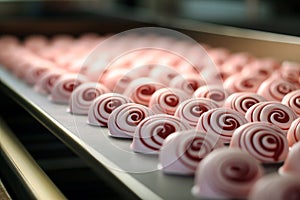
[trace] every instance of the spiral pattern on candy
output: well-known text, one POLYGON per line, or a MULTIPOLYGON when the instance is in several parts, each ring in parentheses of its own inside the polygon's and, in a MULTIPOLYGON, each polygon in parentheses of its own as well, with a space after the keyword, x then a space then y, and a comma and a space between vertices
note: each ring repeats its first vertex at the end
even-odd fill
POLYGON ((159 158, 162 169, 165 173, 178 174, 194 174, 195 171, 200 161, 208 154, 212 151, 217 148, 223 147, 224 145, 216 140, 212 137, 204 132, 202 132, 191 129, 191 130, 182 131, 176 132, 167 137, 163 144, 159 153, 159 158))
POLYGON ((59 103, 68 103, 70 98, 71 94, 76 87, 83 83, 88 82, 88 80, 86 77, 76 74, 64 74, 66 75, 62 75, 56 82, 52 89, 50 98, 52 102, 59 103))
POLYGON ((277 101, 281 102, 284 96, 291 92, 300 88, 299 84, 292 82, 290 82, 281 78, 277 77, 276 78, 272 77, 263 82, 260 86, 257 91, 257 94, 261 95, 270 101, 277 101))
POLYGON ((261 102, 256 104, 249 108, 245 115, 246 119, 250 122, 260 121, 265 122, 267 122, 273 124, 277 126, 283 130, 285 134, 286 134, 291 124, 296 118, 296 114, 288 107, 280 103, 274 102, 261 102))
POLYGON ((108 122, 108 127, 110 136, 122 138, 132 138, 134 134, 136 128, 139 123, 145 118, 154 114, 150 109, 145 106, 139 104, 133 103, 128 103, 120 106, 113 111, 109 117, 108 122))
POLYGON ((116 93, 106 93, 96 98, 92 103, 89 109, 88 116, 88 124, 96 126, 107 126, 107 124, 109 117, 113 110, 114 110, 120 106, 127 103, 132 103, 131 99, 123 95, 116 93))
POLYGON ((217 102, 219 106, 223 106, 225 100, 228 96, 228 92, 221 87, 223 86, 215 85, 208 85, 206 86, 202 86, 197 89, 194 93, 194 97, 203 98, 208 98, 213 100, 217 102))
POLYGON ((158 114, 165 114, 174 115, 175 112, 180 103, 190 97, 188 94, 181 90, 172 88, 163 88, 158 90, 151 96, 149 104, 149 108, 158 114))
POLYGON ((240 150, 236 148, 221 148, 215 150, 206 156, 200 163, 197 169, 196 174, 195 181, 195 185, 192 190, 193 194, 197 197, 219 199, 242 199, 247 197, 251 189, 255 182, 263 176, 263 169, 255 159, 245 152, 240 150))
POLYGON ((265 98, 255 93, 245 92, 239 92, 241 93, 236 93, 232 94, 225 100, 224 107, 235 110, 244 115, 245 115, 248 109, 255 104, 266 101, 265 98))
POLYGON ((127 96, 132 99, 135 103, 138 103, 143 105, 148 106, 149 102, 151 97, 155 91, 161 88, 163 88, 163 85, 151 79, 147 78, 139 78, 137 79, 132 81, 126 89, 123 94, 127 96))
POLYGON ((183 122, 178 118, 170 115, 164 114, 157 114, 146 118, 142 121, 140 123, 137 127, 134 134, 133 141, 131 147, 133 151, 147 154, 157 154, 160 149, 162 145, 164 140, 171 134, 178 131, 187 130, 192 129, 187 123, 183 122))
POLYGON ((191 98, 181 103, 176 110, 175 114, 173 115, 187 122, 190 126, 195 127, 196 127, 199 119, 201 115, 209 110, 216 108, 218 108, 218 107, 217 103, 213 100, 206 98, 191 98))
POLYGON ((45 94, 49 94, 52 90, 52 89, 56 82, 59 78, 59 77, 63 75, 65 73, 62 71, 58 70, 54 69, 56 70, 50 70, 45 73, 37 82, 34 87, 34 90, 40 93, 45 94))
POLYGON ((256 92, 260 85, 262 81, 262 78, 257 76, 254 76, 244 75, 241 73, 237 73, 239 74, 234 74, 228 77, 224 82, 224 88, 231 93, 238 92, 256 92))
POLYGON ((289 145, 289 146, 293 146, 296 143, 300 141, 300 117, 298 118, 292 122, 292 123, 287 133, 287 137, 289 145))
POLYGON ((103 85, 98 83, 90 82, 86 82, 88 83, 84 83, 79 86, 72 92, 69 105, 70 112, 73 114, 78 114, 87 115, 88 113, 89 108, 95 98, 105 93, 108 93, 109 91, 110 90, 103 85))
POLYGON ((289 150, 288 143, 286 137, 284 133, 281 129, 274 125, 264 122, 251 122, 253 123, 248 123, 238 128, 234 133, 231 140, 230 147, 237 147, 247 152, 255 158, 260 161, 264 163, 269 163, 280 162, 285 160, 289 150))
POLYGON ((208 111, 203 114, 199 119, 196 129, 202 131, 207 132, 207 134, 212 134, 221 141, 225 143, 229 143, 231 139, 233 133, 236 129, 242 125, 247 123, 247 121, 243 115, 236 111, 229 109, 221 108, 217 108, 208 111))
POLYGON ((196 74, 188 74, 186 75, 179 75, 173 78, 169 84, 170 87, 179 89, 184 91, 188 93, 188 94, 192 94, 200 87, 204 85, 205 85, 205 81, 201 79, 200 75, 196 74))
POLYGON ((282 100, 282 104, 283 104, 289 107, 295 112, 298 117, 300 117, 300 89, 289 93, 287 95, 286 94, 282 100))

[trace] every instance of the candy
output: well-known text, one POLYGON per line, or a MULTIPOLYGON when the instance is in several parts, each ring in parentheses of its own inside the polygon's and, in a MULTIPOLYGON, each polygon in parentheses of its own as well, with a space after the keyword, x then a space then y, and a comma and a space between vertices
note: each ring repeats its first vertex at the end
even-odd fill
POLYGON ((132 99, 135 103, 138 103, 143 105, 148 106, 149 102, 151 97, 154 92, 161 88, 163 88, 163 85, 160 83, 152 79, 143 77, 144 78, 139 78, 131 82, 126 89, 123 94, 127 96, 132 99))
POLYGON ((181 89, 187 93, 192 95, 195 91, 198 88, 204 85, 205 85, 205 81, 201 78, 201 76, 197 74, 186 74, 184 75, 178 75, 171 80, 169 84, 170 87, 175 88, 181 89))
POLYGON ((263 80, 259 77, 257 76, 247 75, 247 76, 240 73, 236 73, 228 77, 224 82, 224 87, 229 93, 240 92, 256 92, 260 85, 263 80))
POLYGON ((124 104, 128 103, 132 103, 131 99, 123 95, 116 93, 107 93, 100 96, 95 99, 94 100, 89 108, 88 117, 87 123, 94 126, 107 126, 107 124, 110 114, 118 107, 124 104))
POLYGON ((128 103, 122 105, 115 109, 114 110, 110 115, 107 123, 108 125, 109 135, 114 137, 123 138, 132 138, 134 134, 136 128, 141 121, 147 117, 152 115, 154 114, 150 109, 145 106, 139 104, 133 103, 128 103))
POLYGON ((274 102, 261 102, 254 105, 248 109, 245 115, 246 119, 250 122, 260 121, 263 122, 268 122, 273 124, 277 126, 283 130, 285 134, 286 134, 291 124, 296 118, 296 114, 288 107, 280 103, 274 102))
POLYGON ((215 150, 206 156, 200 163, 196 171, 195 184, 192 190, 193 195, 198 198, 229 199, 241 199, 247 197, 252 187, 258 179, 263 176, 263 169, 255 159, 248 154, 236 148, 229 149, 227 148, 221 148, 215 150))
POLYGON ((296 113, 299 118, 300 116, 300 89, 299 89, 297 90, 296 90, 285 95, 282 100, 282 104, 283 104, 289 107, 296 113))
POLYGON ((263 82, 262 83, 258 89, 257 92, 257 94, 261 95, 270 101, 277 101, 281 102, 284 96, 291 92, 300 88, 299 84, 298 83, 290 82, 281 78, 276 76, 272 76, 263 82))
POLYGON ((220 85, 205 85, 207 86, 202 86, 197 89, 194 93, 194 97, 203 98, 208 98, 213 100, 217 102, 219 106, 223 106, 225 99, 228 97, 229 93, 220 85))
POLYGON ((69 103, 69 109, 70 113, 75 114, 83 115, 87 115, 88 113, 89 108, 95 98, 105 93, 109 93, 109 89, 107 88, 103 85, 98 83, 92 82, 88 82, 82 84, 75 88, 71 95, 71 97, 69 103))
POLYGON ((58 79, 53 87, 51 92, 50 99, 52 102, 57 103, 67 104, 71 95, 71 94, 76 87, 85 82, 88 82, 88 79, 85 77, 81 75, 75 74, 64 74, 58 79))
POLYGON ((162 145, 164 140, 171 134, 178 131, 187 130, 192 129, 187 123, 183 122, 178 118, 170 115, 164 114, 155 114, 157 115, 150 116, 141 121, 137 127, 134 134, 133 141, 131 145, 131 149, 136 152, 147 154, 158 154, 159 151, 162 145))
POLYGON ((255 183, 256 184, 252 187, 248 197, 249 200, 271 200, 269 199, 276 200, 282 200, 286 199, 293 200, 300 199, 300 177, 298 174, 291 176, 290 175, 284 176, 280 176, 274 173, 273 173, 263 177, 255 183))
POLYGON ((291 148, 285 161, 284 160, 284 165, 279 169, 279 173, 283 175, 284 174, 296 174, 300 175, 300 142, 296 142, 291 148))
POLYGON ((165 86, 168 86, 171 80, 178 75, 178 72, 172 68, 161 65, 159 65, 155 67, 150 71, 149 78, 151 78, 156 81, 159 82, 165 86))
POLYGON ((201 115, 198 122, 196 129, 213 135, 221 141, 225 143, 229 143, 231 139, 233 133, 236 129, 242 125, 247 123, 247 121, 243 115, 236 111, 229 109, 221 108, 217 108, 208 111, 201 115))
POLYGON ((232 109, 244 115, 245 115, 247 110, 252 106, 257 103, 266 101, 267 100, 263 97, 255 93, 245 92, 240 92, 232 94, 225 100, 224 107, 227 108, 232 109))
POLYGON ((210 135, 203 132, 197 131, 192 129, 190 130, 176 132, 168 136, 163 143, 163 144, 159 153, 159 159, 163 172, 170 174, 180 174, 185 175, 194 174, 195 171, 200 161, 207 155, 212 151, 217 148, 223 147, 224 145, 216 140, 210 135))
POLYGON ((281 129, 274 125, 269 123, 263 122, 252 122, 241 126, 237 129, 234 132, 230 143, 230 147, 237 147, 247 152, 255 158, 260 161, 264 163, 271 163, 280 162, 284 161, 287 156, 289 149, 287 140, 285 134, 281 129))
POLYGON ((162 88, 153 93, 153 94, 150 99, 149 104, 149 108, 155 112, 157 114, 165 114, 174 115, 175 112, 180 103, 186 100, 190 97, 188 94, 181 90, 173 88, 162 88))
POLYGON ((292 123, 289 129, 288 128, 287 136, 288 142, 290 147, 291 146, 292 146, 300 141, 300 117, 298 118, 292 122, 292 123))
POLYGON ((218 104, 213 100, 206 98, 191 98, 189 99, 184 101, 178 106, 174 115, 175 116, 188 123, 190 126, 195 127, 196 127, 199 119, 201 115, 209 110, 216 108, 218 108, 218 104))

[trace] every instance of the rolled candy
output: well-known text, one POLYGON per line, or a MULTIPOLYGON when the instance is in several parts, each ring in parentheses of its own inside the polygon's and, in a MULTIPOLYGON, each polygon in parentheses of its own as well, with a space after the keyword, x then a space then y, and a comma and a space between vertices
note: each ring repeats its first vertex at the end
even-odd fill
POLYGON ((161 88, 154 92, 150 99, 148 107, 155 112, 153 113, 160 114, 165 114, 174 115, 175 112, 177 108, 181 103, 182 102, 190 98, 190 96, 185 92, 181 90, 173 88, 161 88))
POLYGON ((300 63, 293 62, 289 62, 285 61, 284 63, 283 61, 281 68, 279 72, 280 72, 280 76, 284 79, 288 81, 298 83, 298 80, 300 76, 300 63))
POLYGON ((229 143, 231 139, 233 133, 236 129, 242 125, 247 123, 247 121, 245 117, 240 113, 236 111, 230 109, 220 108, 216 108, 211 110, 210 110, 201 115, 201 117, 200 117, 196 128, 197 130, 206 132, 207 134, 211 134, 215 136, 219 140, 225 143, 229 143))
POLYGON ((293 91, 296 90, 300 89, 300 88, 299 84, 294 82, 290 82, 282 78, 274 76, 271 76, 271 77, 264 81, 260 86, 257 91, 257 94, 261 95, 270 101, 277 101, 281 102, 284 96, 293 91))
MULTIPOLYGON (((115 88, 118 81, 123 78, 123 80, 125 80, 125 76, 128 72, 129 70, 125 68, 121 68, 117 69, 110 69, 106 70, 101 74, 99 74, 98 78, 100 83, 101 83, 107 87, 109 89, 114 92, 119 92, 114 90, 117 88, 115 88)), ((127 83, 126 85, 128 85, 127 83)))
POLYGON ((71 94, 76 87, 83 83, 88 82, 88 79, 85 77, 81 75, 77 74, 64 74, 58 79, 53 87, 51 92, 50 99, 52 102, 57 103, 67 104, 69 101, 71 94))
POLYGON ((140 122, 144 119, 149 116, 154 115, 154 113, 147 107, 139 104, 133 103, 128 103, 120 106, 113 111, 110 115, 108 121, 108 125, 109 135, 113 137, 124 138, 133 138, 134 133, 136 128, 140 122))
POLYGON ((218 108, 218 104, 213 100, 206 98, 191 98, 189 99, 184 101, 178 106, 174 115, 175 116, 186 122, 192 127, 196 127, 199 119, 201 115, 209 110, 216 108, 218 108))
POLYGON ((232 109, 244 115, 245 115, 248 109, 255 104, 266 101, 266 99, 260 95, 256 94, 257 93, 245 92, 237 92, 239 93, 234 93, 229 96, 225 101, 224 106, 226 108, 232 109))
POLYGON ((205 82, 202 78, 201 80, 201 76, 197 74, 187 74, 183 75, 178 75, 171 80, 169 84, 170 87, 175 88, 181 89, 187 93, 192 95, 195 91, 195 90, 204 85, 205 85, 205 82))
POLYGON ((282 100, 282 104, 283 104, 289 107, 295 112, 298 117, 300 117, 300 89, 293 91, 285 95, 282 100))
POLYGON ((268 122, 277 126, 286 134, 293 121, 296 119, 296 114, 288 107, 280 103, 267 101, 268 102, 261 102, 254 105, 248 109, 245 115, 246 119, 250 122, 254 122, 259 121, 264 122, 268 122))
POLYGON ((168 136, 163 143, 159 155, 160 166, 165 173, 170 174, 190 175, 195 173, 197 167, 201 160, 212 151, 217 148, 224 147, 223 143, 218 142, 217 140, 204 132, 202 132, 191 129, 192 130, 188 130, 176 132, 168 136))
POLYGON ((213 100, 218 103, 219 106, 223 106, 224 103, 226 98, 230 95, 229 94, 221 85, 205 85, 207 86, 202 86, 197 89, 194 93, 194 97, 203 98, 208 98, 213 100))
POLYGON ((150 71, 149 78, 153 78, 152 79, 157 81, 164 85, 165 87, 168 86, 171 80, 178 75, 178 72, 172 68, 171 67, 167 67, 162 65, 159 65, 155 67, 150 71))
POLYGON ((178 131, 188 130, 192 128, 185 122, 183 122, 178 118, 170 115, 164 114, 155 114, 157 115, 150 116, 141 121, 137 127, 134 134, 133 141, 130 147, 133 151, 146 154, 158 154, 159 151, 162 145, 164 140, 171 134, 178 131))
POLYGON ((259 77, 258 76, 244 75, 240 73, 239 73, 229 76, 224 82, 224 87, 229 93, 240 92, 256 92, 263 80, 259 77))
POLYGON ((227 199, 243 199, 247 197, 251 189, 258 179, 259 180, 263 175, 263 169, 255 159, 247 153, 236 148, 220 148, 213 151, 204 158, 200 163, 196 171, 195 184, 192 190, 193 195, 198 198, 227 199))
POLYGON ((65 71, 58 69, 50 69, 41 76, 41 77, 34 86, 34 90, 42 94, 50 94, 52 90, 52 89, 56 82, 62 75, 66 74, 66 71, 65 71))
POLYGON ((269 199, 276 200, 281 200, 288 199, 293 200, 300 199, 300 176, 294 174, 293 176, 289 175, 285 176, 280 176, 277 174, 273 173, 263 177, 255 183, 256 184, 252 187, 248 197, 249 200, 271 200, 269 199))
POLYGON ((123 94, 126 96, 127 96, 132 99, 135 103, 138 103, 143 105, 148 106, 149 104, 150 99, 154 92, 155 92, 159 89, 163 88, 163 85, 160 83, 152 79, 143 77, 144 78, 139 78, 131 82, 126 89, 123 94))
POLYGON ((109 92, 109 89, 107 88, 103 85, 99 83, 93 82, 85 82, 87 83, 82 83, 82 84, 75 88, 71 95, 69 103, 69 109, 70 113, 75 114, 84 115, 88 115, 89 108, 92 103, 94 99, 101 95, 109 92))
POLYGON ((38 53, 41 49, 47 47, 45 46, 49 45, 49 41, 47 37, 43 35, 31 35, 27 37, 26 37, 24 41, 24 46, 29 49, 36 53, 38 53))
POLYGON ((290 147, 299 142, 300 140, 300 117, 297 118, 297 119, 293 121, 289 129, 288 128, 287 136, 288 142, 290 147))
POLYGON ((263 122, 252 122, 241 126, 237 129, 234 132, 230 143, 230 147, 237 147, 247 152, 252 156, 261 162, 266 163, 272 163, 281 162, 285 160, 287 156, 289 149, 288 142, 286 138, 285 134, 281 129, 274 125, 269 123, 263 122))
POLYGON ((279 173, 283 175, 286 174, 296 174, 300 175, 300 142, 296 142, 291 148, 286 159, 285 158, 284 164, 283 166, 279 168, 279 173))
POLYGON ((100 96, 99 96, 95 99, 94 100, 89 108, 88 117, 87 123, 94 126, 102 126, 106 127, 110 115, 113 111, 114 110, 120 106, 127 103, 132 103, 133 101, 129 98, 121 94, 115 93, 107 93, 100 96))

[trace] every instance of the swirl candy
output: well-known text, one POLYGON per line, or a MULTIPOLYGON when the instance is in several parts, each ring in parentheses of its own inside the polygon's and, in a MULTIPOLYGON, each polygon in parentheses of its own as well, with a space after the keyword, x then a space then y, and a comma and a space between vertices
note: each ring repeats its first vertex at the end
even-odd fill
POLYGON ((216 140, 210 135, 203 132, 198 131, 190 129, 190 130, 176 132, 168 136, 163 143, 163 144, 159 153, 159 158, 160 162, 163 172, 171 174, 194 174, 195 171, 200 161, 208 154, 212 151, 217 148, 223 147, 224 145, 216 140))
POLYGON ((286 134, 291 124, 296 118, 296 114, 288 107, 280 103, 274 102, 261 102, 256 104, 249 108, 245 115, 246 119, 250 122, 260 121, 264 122, 268 122, 278 126, 286 134))
POLYGON ((279 77, 273 76, 263 82, 260 86, 257 91, 257 94, 261 95, 270 101, 282 101, 283 97, 289 93, 300 88, 299 84, 292 82, 290 82, 279 77))
POLYGON ((81 75, 75 74, 64 74, 66 75, 62 75, 56 82, 52 89, 50 97, 50 100, 55 103, 68 103, 70 98, 71 94, 76 87, 81 84, 85 82, 88 82, 88 79, 85 77, 81 75))
POLYGON ((181 90, 173 88, 162 88, 153 93, 153 94, 150 99, 149 104, 149 108, 158 114, 165 114, 174 115, 175 111, 182 101, 186 100, 190 97, 188 94, 181 90))
POLYGON ((274 173, 272 174, 266 175, 256 182, 254 186, 252 187, 248 197, 249 200, 271 200, 269 199, 276 200, 295 200, 300 199, 300 176, 297 174, 292 176, 290 175, 284 176, 280 176, 274 173))
POLYGON ((178 72, 172 68, 160 65, 161 66, 154 67, 151 71, 150 70, 149 77, 161 83, 166 86, 169 85, 170 81, 179 74, 178 73, 178 72))
POLYGON ((100 96, 99 96, 95 99, 94 100, 89 108, 88 116, 88 120, 87 123, 94 126, 107 126, 107 124, 109 117, 113 110, 115 110, 115 109, 123 104, 129 103, 133 103, 131 99, 123 95, 116 93, 107 93, 100 96))
POLYGON ((134 134, 133 141, 131 145, 131 149, 136 152, 147 154, 158 154, 159 151, 162 145, 164 140, 171 134, 178 131, 187 130, 192 129, 187 123, 183 122, 178 118, 170 115, 164 114, 158 114, 156 115, 150 116, 141 121, 137 127, 134 134))
POLYGON ((283 104, 289 107, 296 113, 299 118, 300 116, 300 89, 289 93, 287 95, 286 94, 282 100, 282 104, 283 104))
POLYGON ((229 93, 240 92, 256 92, 260 85, 262 81, 262 78, 255 76, 243 75, 242 73, 238 73, 230 76, 224 81, 224 87, 229 93))
POLYGON ((145 106, 139 104, 133 103, 128 103, 120 106, 113 111, 109 117, 108 122, 108 127, 110 136, 121 138, 132 138, 136 128, 139 123, 145 118, 154 114, 150 109, 145 106))
POLYGON ((60 77, 66 73, 62 70, 54 69, 47 71, 37 82, 34 87, 34 90, 42 94, 50 94, 52 90, 52 89, 56 82, 59 78, 60 77))
POLYGON ((287 140, 285 135, 280 128, 272 124, 264 122, 252 122, 241 126, 237 129, 234 132, 231 140, 230 147, 237 147, 247 152, 255 158, 260 161, 264 163, 271 163, 284 161, 288 153, 289 149, 287 140))
POLYGON ((203 114, 199 119, 196 129, 202 131, 207 132, 207 134, 212 134, 221 141, 225 143, 229 143, 231 139, 233 133, 236 129, 242 125, 247 123, 247 121, 243 115, 236 111, 229 109, 221 108, 217 108, 208 111, 203 114))
POLYGON ((292 123, 287 133, 287 137, 289 145, 290 146, 292 146, 300 141, 300 117, 298 118, 292 122, 292 123))
POLYGON ((228 199, 241 199, 247 197, 252 187, 256 182, 259 179, 263 176, 263 169, 255 159, 247 153, 240 150, 236 148, 228 149, 230 148, 221 148, 215 150, 206 156, 200 163, 196 171, 195 185, 192 189, 192 193, 198 198, 228 199))
POLYGON ((190 126, 195 127, 196 127, 199 119, 201 115, 209 110, 216 108, 218 108, 218 104, 213 100, 206 98, 191 98, 185 101, 184 101, 178 106, 174 115, 175 116, 188 123, 189 123, 190 126))
POLYGON ((291 148, 285 161, 284 160, 284 164, 281 168, 280 166, 279 173, 282 174, 299 174, 300 176, 300 142, 296 142, 291 148))
POLYGON ((228 92, 221 87, 223 86, 215 85, 205 85, 207 86, 202 86, 197 89, 194 93, 194 97, 203 98, 208 98, 213 100, 217 102, 219 106, 223 106, 225 100, 228 96, 228 92))
POLYGON ((74 89, 74 91, 72 92, 69 104, 69 111, 73 114, 78 114, 87 115, 88 113, 89 108, 95 98, 105 93, 109 93, 109 89, 107 88, 103 85, 98 83, 92 82, 88 82, 82 84, 74 89))
POLYGON ((173 88, 177 88, 182 90, 190 94, 193 94, 196 89, 204 85, 205 85, 205 81, 202 79, 201 79, 200 75, 196 74, 187 74, 183 75, 178 75, 171 80, 169 84, 169 86, 173 88))
POLYGON ((232 94, 225 100, 224 107, 235 110, 244 115, 245 115, 247 110, 252 106, 257 103, 261 102, 266 101, 265 98, 255 93, 245 92, 238 92, 240 93, 236 93, 232 94))
POLYGON ((132 99, 135 103, 138 103, 143 105, 148 106, 149 102, 151 97, 154 92, 161 88, 163 88, 163 85, 160 83, 149 78, 142 77, 132 81, 126 89, 123 94, 127 96, 132 99))

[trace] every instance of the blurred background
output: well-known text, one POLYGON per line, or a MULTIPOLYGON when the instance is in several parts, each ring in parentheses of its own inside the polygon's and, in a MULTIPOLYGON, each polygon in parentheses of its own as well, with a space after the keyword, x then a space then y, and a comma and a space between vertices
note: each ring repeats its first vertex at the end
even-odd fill
MULTIPOLYGON (((14 28, 11 26, 21 26, 28 20, 45 20, 58 21, 66 19, 77 20, 87 19, 94 20, 102 20, 106 23, 113 23, 117 20, 122 19, 148 23, 165 26, 171 23, 175 23, 179 20, 184 20, 196 22, 207 22, 211 23, 251 29, 297 36, 300 36, 300 0, 287 0, 283 1, 277 0, 145 0, 84 0, 70 1, 65 0, 57 1, 28 1, 0 0, 0 31, 3 33, 9 32, 14 28)), ((45 32, 49 31, 46 26, 39 29, 45 28, 45 32)))

